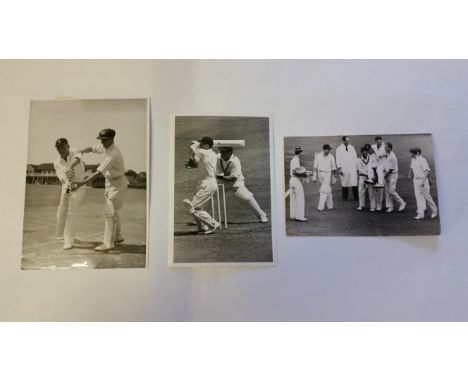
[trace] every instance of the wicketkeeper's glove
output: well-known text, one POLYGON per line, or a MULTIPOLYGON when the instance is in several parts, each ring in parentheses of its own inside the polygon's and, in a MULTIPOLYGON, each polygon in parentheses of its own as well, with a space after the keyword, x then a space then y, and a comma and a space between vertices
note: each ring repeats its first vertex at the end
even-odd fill
POLYGON ((198 168, 197 167, 197 162, 192 158, 188 158, 190 159, 186 160, 184 164, 185 168, 190 169, 198 168))

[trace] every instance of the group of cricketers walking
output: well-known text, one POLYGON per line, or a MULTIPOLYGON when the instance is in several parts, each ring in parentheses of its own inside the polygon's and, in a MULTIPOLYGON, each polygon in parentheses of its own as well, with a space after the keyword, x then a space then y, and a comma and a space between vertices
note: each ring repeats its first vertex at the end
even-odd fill
MULTIPOLYGON (((320 185, 317 210, 321 212, 327 209, 334 209, 332 190, 332 185, 336 184, 338 175, 341 182, 343 201, 347 201, 349 197, 349 190, 352 189, 352 198, 357 204, 357 210, 362 212, 366 207, 366 200, 369 199, 369 208, 371 212, 380 211, 392 212, 405 210, 406 203, 397 191, 397 184, 399 177, 398 160, 394 152, 392 143, 383 141, 381 136, 375 137, 374 144, 366 144, 361 148, 359 157, 349 136, 343 136, 341 145, 336 149, 336 159, 331 153, 332 148, 327 144, 323 145, 321 152, 315 155, 313 169, 309 170, 301 165, 302 148, 296 146, 294 156, 290 163, 290 178, 288 194, 290 198, 290 218, 295 221, 306 222, 305 209, 305 197, 303 183, 308 183, 310 178, 314 182, 319 181, 320 185)), ((419 147, 414 147, 409 150, 411 161, 408 178, 413 181, 417 210, 414 219, 419 220, 424 219, 426 211, 429 210, 431 219, 437 217, 438 210, 430 194, 431 176, 431 170, 419 147)))

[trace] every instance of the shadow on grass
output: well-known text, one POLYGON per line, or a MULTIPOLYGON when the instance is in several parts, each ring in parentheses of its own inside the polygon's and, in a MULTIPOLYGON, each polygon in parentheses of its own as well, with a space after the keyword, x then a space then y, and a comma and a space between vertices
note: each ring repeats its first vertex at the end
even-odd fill
MULTIPOLYGON (((103 253, 118 254, 146 254, 146 245, 128 244, 123 243, 115 246, 112 250, 106 251, 103 253)), ((74 246, 75 248, 94 250, 94 248, 103 243, 99 241, 78 241, 74 246)), ((101 253, 103 252, 95 251, 95 253, 101 253)))

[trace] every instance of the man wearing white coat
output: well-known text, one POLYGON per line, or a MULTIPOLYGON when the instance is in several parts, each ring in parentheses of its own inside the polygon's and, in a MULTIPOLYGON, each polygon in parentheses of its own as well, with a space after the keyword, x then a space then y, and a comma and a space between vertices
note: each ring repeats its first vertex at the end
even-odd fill
POLYGON ((417 205, 417 216, 413 219, 419 220, 424 219, 424 214, 427 207, 428 206, 431 212, 431 218, 437 217, 437 207, 430 194, 430 186, 431 182, 430 177, 430 171, 431 171, 426 159, 421 155, 423 151, 419 148, 413 148, 409 150, 412 158, 408 177, 409 179, 413 178, 414 189, 417 205))
POLYGON ((305 216, 305 202, 304 191, 301 178, 296 172, 297 170, 301 168, 300 159, 303 151, 301 147, 295 147, 295 154, 290 163, 290 182, 289 180, 290 192, 289 196, 290 198, 290 219, 303 222, 307 221, 307 218, 305 216))
POLYGON ((349 191, 349 187, 352 187, 353 197, 354 201, 359 201, 358 190, 357 161, 358 157, 354 147, 350 143, 350 138, 347 136, 342 136, 342 143, 336 150, 336 161, 337 171, 340 176, 342 188, 342 200, 348 200, 349 191))

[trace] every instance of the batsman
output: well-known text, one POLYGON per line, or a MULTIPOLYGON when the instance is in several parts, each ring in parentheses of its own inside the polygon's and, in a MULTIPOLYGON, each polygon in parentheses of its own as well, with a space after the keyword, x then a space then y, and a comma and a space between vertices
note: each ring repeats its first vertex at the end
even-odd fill
POLYGON ((218 187, 215 174, 217 163, 217 155, 212 149, 214 142, 211 137, 205 136, 199 141, 192 141, 190 148, 191 152, 191 156, 184 166, 189 169, 198 168, 198 179, 195 192, 192 200, 184 199, 183 202, 187 208, 187 213, 192 216, 197 226, 198 233, 212 234, 221 227, 220 223, 215 220, 207 211, 203 209, 203 205, 210 200, 213 195, 217 191, 218 187))
POLYGON ((248 207, 257 217, 261 223, 268 223, 267 214, 263 211, 251 192, 249 191, 245 185, 245 179, 242 172, 241 162, 239 158, 233 154, 233 147, 228 146, 219 148, 219 153, 217 156, 217 178, 228 183, 232 182, 232 189, 233 187, 235 197, 248 207))
POLYGON ((103 215, 105 223, 103 243, 95 248, 96 251, 107 251, 114 248, 116 244, 121 244, 124 240, 121 230, 121 211, 123 207, 128 186, 128 181, 125 175, 125 166, 123 157, 119 148, 114 144, 114 140, 116 133, 114 129, 102 129, 96 138, 102 143, 97 145, 78 150, 81 154, 88 153, 103 154, 102 162, 94 173, 82 181, 72 183, 76 193, 80 188, 88 183, 92 183, 97 177, 105 176, 105 200, 106 202, 103 215))

